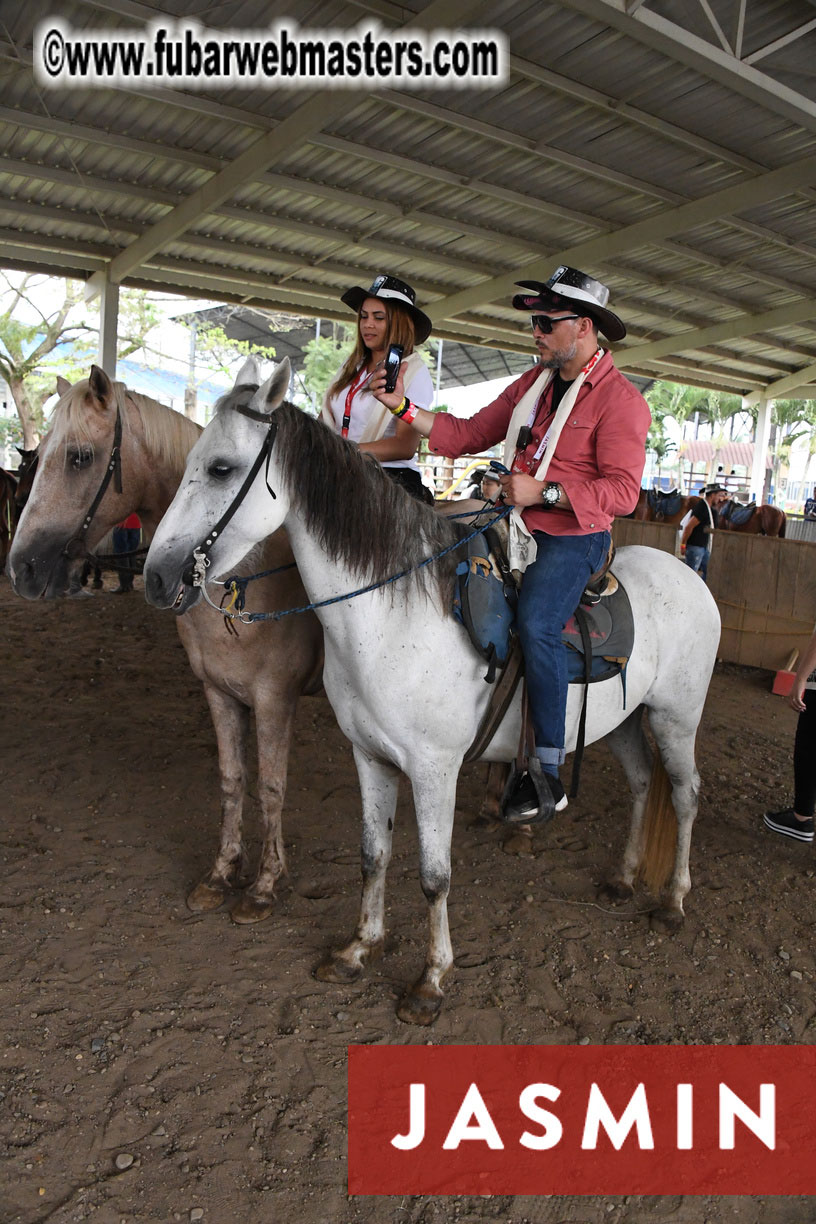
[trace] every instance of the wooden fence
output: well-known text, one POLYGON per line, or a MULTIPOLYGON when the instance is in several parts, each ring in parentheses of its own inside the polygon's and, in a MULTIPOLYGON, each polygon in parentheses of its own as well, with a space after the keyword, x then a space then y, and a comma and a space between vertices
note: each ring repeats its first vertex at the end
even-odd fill
MULTIPOLYGON (((776 671, 784 667, 794 649, 803 649, 816 624, 816 543, 802 540, 780 539, 719 531, 715 535, 708 571, 708 583, 721 611, 722 627, 719 656, 723 660, 776 671)), ((642 544, 675 553, 679 534, 673 525, 637 522, 627 519, 616 519, 613 530, 616 548, 631 544, 642 544)))

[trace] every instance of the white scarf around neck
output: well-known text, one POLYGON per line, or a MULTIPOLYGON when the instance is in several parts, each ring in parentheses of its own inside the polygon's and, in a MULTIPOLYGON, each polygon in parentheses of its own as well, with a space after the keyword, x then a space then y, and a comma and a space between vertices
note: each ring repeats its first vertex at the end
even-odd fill
MULTIPOLYGON (((599 348, 592 358, 572 382, 562 398, 549 429, 546 448, 534 475, 537 480, 544 481, 564 424, 573 408, 580 390, 588 374, 596 366, 604 352, 599 348)), ((544 369, 538 378, 533 381, 515 407, 510 422, 505 442, 504 462, 507 467, 511 467, 516 453, 516 441, 519 431, 528 421, 539 398, 548 386, 553 375, 552 370, 544 369)), ((522 519, 522 509, 514 508, 509 520, 508 558, 512 569, 522 572, 535 560, 537 549, 534 538, 522 519)))

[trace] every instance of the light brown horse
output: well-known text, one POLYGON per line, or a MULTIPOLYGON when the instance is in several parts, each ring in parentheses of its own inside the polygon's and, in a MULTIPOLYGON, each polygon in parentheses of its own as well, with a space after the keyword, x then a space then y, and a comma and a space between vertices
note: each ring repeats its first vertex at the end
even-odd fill
MULTIPOLYGON (((237 637, 227 634, 222 618, 203 605, 176 622, 193 671, 203 684, 217 736, 221 799, 221 836, 213 866, 187 899, 194 912, 216 908, 247 879, 246 853, 242 840, 242 810, 247 778, 246 747, 251 712, 255 713, 258 756, 258 785, 264 845, 256 875, 231 911, 235 922, 258 922, 273 912, 275 884, 285 869, 281 819, 294 714, 299 695, 322 690, 322 630, 313 614, 242 626, 237 637)), ((114 525, 135 511, 151 536, 176 491, 189 452, 202 431, 196 424, 152 399, 129 391, 94 365, 89 378, 72 386, 63 379, 58 380, 60 399, 53 412, 51 426, 40 446, 37 474, 11 550, 9 571, 16 591, 27 598, 54 597, 67 591, 71 566, 80 562, 64 556, 68 542, 75 539, 109 465, 117 412, 122 422, 120 493, 112 480, 98 505, 85 540, 92 550, 114 525)), ((296 569, 287 568, 252 583, 252 602, 262 608, 284 608, 308 603, 296 569)), ((260 545, 237 571, 246 574, 288 566, 293 560, 286 534, 280 530, 260 545)))
POLYGON ((728 530, 743 533, 760 534, 772 537, 784 538, 786 530, 786 513, 779 508, 769 504, 753 504, 744 507, 732 499, 728 499, 718 510, 718 527, 722 530, 728 530), (747 512, 743 519, 742 510, 747 512))

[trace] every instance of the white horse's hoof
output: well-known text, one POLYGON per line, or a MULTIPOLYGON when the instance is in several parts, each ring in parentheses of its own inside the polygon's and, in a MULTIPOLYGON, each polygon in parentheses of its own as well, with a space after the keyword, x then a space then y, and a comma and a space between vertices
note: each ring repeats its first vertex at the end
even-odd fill
POLYGON ((337 984, 346 984, 356 981, 361 975, 365 967, 380 957, 383 947, 382 943, 368 945, 361 949, 355 948, 352 954, 344 951, 330 953, 314 970, 314 976, 321 981, 337 984))
POLYGON ((649 916, 651 929, 668 934, 673 934, 677 932, 683 927, 685 916, 682 910, 660 906, 651 911, 649 916))
POLYGON ((613 900, 630 900, 634 895, 634 889, 632 884, 622 879, 613 877, 604 882, 601 888, 601 894, 606 897, 613 900))
POLYGON ((405 1023, 423 1026, 428 1026, 435 1022, 440 1014, 444 997, 441 993, 437 994, 420 993, 415 986, 405 994, 398 1004, 396 1011, 397 1018, 405 1023))

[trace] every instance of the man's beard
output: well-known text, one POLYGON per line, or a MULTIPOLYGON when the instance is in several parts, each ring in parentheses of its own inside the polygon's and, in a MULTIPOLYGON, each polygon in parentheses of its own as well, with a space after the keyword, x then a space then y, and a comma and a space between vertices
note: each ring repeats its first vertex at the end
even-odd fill
POLYGON ((558 371, 573 360, 577 354, 577 344, 573 343, 569 348, 560 348, 552 350, 547 357, 539 351, 539 363, 542 368, 558 371))

